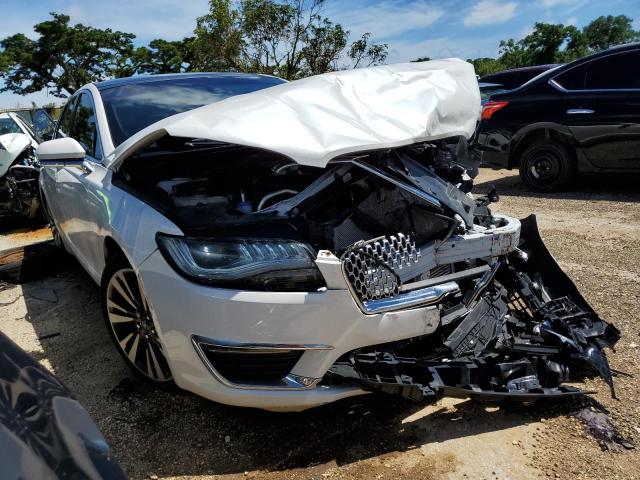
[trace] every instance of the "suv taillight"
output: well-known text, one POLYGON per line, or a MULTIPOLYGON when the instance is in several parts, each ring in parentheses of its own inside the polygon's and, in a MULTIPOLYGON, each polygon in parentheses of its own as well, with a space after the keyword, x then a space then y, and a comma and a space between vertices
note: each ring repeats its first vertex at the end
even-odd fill
POLYGON ((489 101, 483 105, 481 116, 481 120, 490 120, 494 113, 508 105, 508 101, 489 101))

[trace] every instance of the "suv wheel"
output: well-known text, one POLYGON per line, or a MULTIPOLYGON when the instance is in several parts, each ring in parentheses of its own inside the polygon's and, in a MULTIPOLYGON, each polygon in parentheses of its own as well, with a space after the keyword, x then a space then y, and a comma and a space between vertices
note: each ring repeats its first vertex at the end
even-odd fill
POLYGON ((108 263, 103 275, 101 286, 101 299, 107 328, 117 349, 129 367, 138 375, 155 383, 165 384, 171 382, 172 376, 165 355, 163 347, 158 336, 146 296, 138 281, 137 276, 129 264, 122 256, 118 256, 108 263))
POLYGON ((572 154, 567 147, 560 143, 553 141, 545 140, 533 144, 524 151, 521 157, 519 170, 522 181, 531 188, 535 190, 548 192, 561 190, 566 187, 573 179, 576 170, 572 154))

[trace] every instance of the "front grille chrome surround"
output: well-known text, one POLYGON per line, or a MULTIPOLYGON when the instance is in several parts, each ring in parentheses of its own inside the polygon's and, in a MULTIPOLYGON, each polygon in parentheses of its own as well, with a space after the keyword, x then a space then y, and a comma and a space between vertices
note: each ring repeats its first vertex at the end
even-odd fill
POLYGON ((363 302, 362 306, 364 313, 371 314, 376 314, 401 309, 407 309, 417 307, 433 305, 439 302, 447 296, 451 294, 458 293, 460 290, 456 282, 449 282, 438 285, 406 292, 393 297, 363 302))

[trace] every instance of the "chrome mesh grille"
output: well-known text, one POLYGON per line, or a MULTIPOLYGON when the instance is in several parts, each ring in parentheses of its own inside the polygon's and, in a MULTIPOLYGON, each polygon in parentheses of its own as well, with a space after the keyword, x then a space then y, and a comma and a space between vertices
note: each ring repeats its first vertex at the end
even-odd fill
POLYGON ((398 294, 402 282, 397 272, 418 262, 421 256, 420 251, 411 240, 409 236, 400 233, 394 236, 386 237, 367 242, 358 242, 345 252, 342 258, 345 274, 354 291, 361 301, 375 300, 390 297, 398 294))

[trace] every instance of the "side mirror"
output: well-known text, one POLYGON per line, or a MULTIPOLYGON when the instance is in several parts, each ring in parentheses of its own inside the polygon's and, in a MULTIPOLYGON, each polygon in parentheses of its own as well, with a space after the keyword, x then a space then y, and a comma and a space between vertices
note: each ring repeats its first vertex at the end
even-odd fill
POLYGON ((40 144, 36 150, 36 157, 43 167, 61 168, 70 166, 81 167, 86 155, 86 153, 82 146, 74 139, 67 137, 47 141, 40 144))

